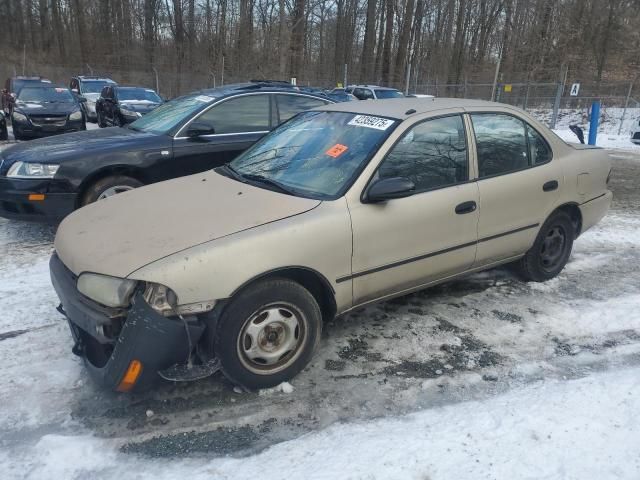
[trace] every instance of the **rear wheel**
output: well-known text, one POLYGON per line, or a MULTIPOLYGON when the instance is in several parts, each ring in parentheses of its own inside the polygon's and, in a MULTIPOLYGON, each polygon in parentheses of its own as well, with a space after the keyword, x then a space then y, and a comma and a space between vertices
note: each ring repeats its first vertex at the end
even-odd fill
POLYGON ((105 198, 137 188, 143 185, 141 182, 131 177, 120 175, 106 177, 97 181, 88 188, 82 199, 82 205, 86 205, 105 198))
POLYGON ((214 351, 221 363, 224 374, 233 382, 250 389, 255 389, 272 387, 291 379, 308 364, 319 341, 322 325, 322 316, 317 302, 310 292, 297 283, 287 279, 268 279, 250 286, 233 298, 220 317, 214 341, 214 351))
POLYGON ((522 276, 527 280, 539 282, 548 280, 558 275, 567 263, 571 252, 574 236, 575 228, 569 215, 561 211, 557 211, 550 216, 542 227, 532 247, 519 262, 519 269, 522 276))

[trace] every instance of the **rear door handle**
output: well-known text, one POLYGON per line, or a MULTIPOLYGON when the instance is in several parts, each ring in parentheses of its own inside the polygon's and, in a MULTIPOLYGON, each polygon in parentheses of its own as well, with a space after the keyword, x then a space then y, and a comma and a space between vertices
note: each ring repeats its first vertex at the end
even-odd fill
POLYGON ((475 211, 477 207, 477 205, 475 201, 468 201, 460 204, 455 207, 455 213, 458 214, 463 214, 470 213, 475 211))
POLYGON ((553 191, 557 189, 559 185, 558 182, 559 181, 553 180, 545 183, 544 183, 543 187, 543 191, 546 192, 553 191))

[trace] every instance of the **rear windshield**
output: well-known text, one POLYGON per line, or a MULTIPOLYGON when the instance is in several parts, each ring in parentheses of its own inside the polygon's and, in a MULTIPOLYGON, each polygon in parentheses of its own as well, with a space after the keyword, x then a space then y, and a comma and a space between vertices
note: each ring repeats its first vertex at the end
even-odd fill
POLYGON ((16 98, 21 102, 42 103, 73 103, 75 100, 71 93, 68 89, 54 87, 48 88, 24 86, 16 98))
POLYGON ((400 92, 396 90, 388 90, 384 89, 386 90, 375 90, 376 97, 379 99, 382 99, 401 98, 405 96, 400 92))
POLYGON ((81 93, 101 93, 104 86, 110 85, 114 84, 112 82, 102 81, 86 81, 86 80, 81 83, 81 93))

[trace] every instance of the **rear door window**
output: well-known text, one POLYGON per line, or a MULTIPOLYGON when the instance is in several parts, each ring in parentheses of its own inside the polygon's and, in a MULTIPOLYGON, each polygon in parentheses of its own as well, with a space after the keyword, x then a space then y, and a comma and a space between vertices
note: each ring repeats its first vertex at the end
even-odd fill
POLYGON ((472 120, 476 141, 479 178, 489 177, 517 171, 529 167, 528 141, 526 136, 525 123, 512 115, 489 113, 470 114, 472 120))
POLYGON ((230 99, 212 107, 194 120, 199 123, 203 123, 214 129, 215 134, 225 134, 268 131, 270 127, 270 119, 269 94, 255 94, 230 99))
POLYGON ((279 114, 279 123, 282 123, 299 113, 317 107, 328 104, 328 102, 315 98, 297 95, 277 94, 275 96, 279 114))

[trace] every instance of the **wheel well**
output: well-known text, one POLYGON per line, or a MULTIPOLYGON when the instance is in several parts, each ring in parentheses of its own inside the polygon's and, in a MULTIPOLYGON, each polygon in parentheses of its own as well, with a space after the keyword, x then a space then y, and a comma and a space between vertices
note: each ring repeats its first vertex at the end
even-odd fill
POLYGON ((138 169, 124 165, 118 166, 111 166, 93 173, 85 179, 80 186, 78 195, 76 208, 82 207, 82 200, 88 188, 96 182, 104 178, 115 175, 125 175, 133 178, 146 185, 146 182, 144 176, 138 169))
POLYGON ((270 278, 285 278, 300 284, 312 294, 318 303, 322 313, 323 320, 327 321, 334 318, 337 310, 333 289, 327 280, 319 273, 311 269, 303 267, 290 267, 275 270, 268 272, 257 277, 248 282, 238 289, 234 294, 249 285, 262 280, 270 278))
POLYGON ((573 203, 569 203, 561 206, 556 209, 556 211, 563 211, 569 215, 572 221, 574 227, 575 239, 580 235, 582 227, 582 215, 579 208, 577 204, 573 203))

